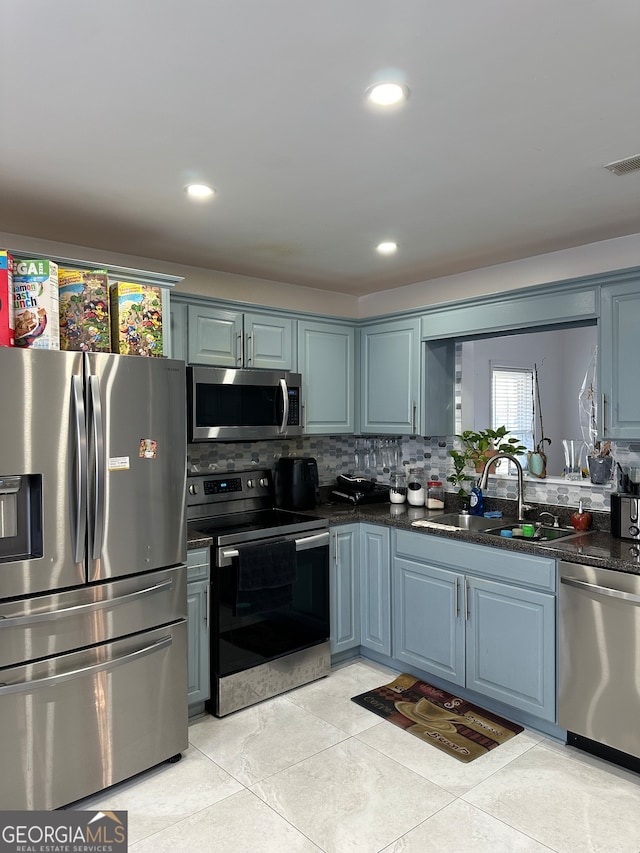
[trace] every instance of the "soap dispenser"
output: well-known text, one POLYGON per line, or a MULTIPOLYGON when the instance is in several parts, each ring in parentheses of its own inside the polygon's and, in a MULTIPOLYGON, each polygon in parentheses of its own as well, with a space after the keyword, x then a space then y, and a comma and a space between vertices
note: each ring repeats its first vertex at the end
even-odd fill
POLYGON ((471 515, 482 516, 484 511, 483 506, 483 493, 479 486, 479 481, 477 481, 471 490, 469 502, 469 512, 471 515))

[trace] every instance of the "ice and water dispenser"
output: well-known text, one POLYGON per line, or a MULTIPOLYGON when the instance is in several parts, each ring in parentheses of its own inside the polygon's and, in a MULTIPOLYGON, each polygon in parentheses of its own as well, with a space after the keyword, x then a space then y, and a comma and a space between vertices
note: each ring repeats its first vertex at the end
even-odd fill
POLYGON ((18 560, 42 556, 42 475, 0 475, 0 561, 18 560))

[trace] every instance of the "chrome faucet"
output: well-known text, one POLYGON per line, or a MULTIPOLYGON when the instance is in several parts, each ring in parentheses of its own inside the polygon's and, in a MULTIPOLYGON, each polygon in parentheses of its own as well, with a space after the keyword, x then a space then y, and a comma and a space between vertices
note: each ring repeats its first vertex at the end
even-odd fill
POLYGON ((511 461, 516 465, 517 473, 518 492, 517 497, 517 507, 518 521, 524 521, 524 512, 532 508, 528 505, 524 504, 524 483, 523 470, 521 464, 517 458, 510 453, 501 452, 490 458, 486 463, 480 479, 479 487, 483 491, 486 489, 490 467, 502 459, 507 459, 511 461))
POLYGON ((560 526, 559 520, 559 516, 553 515, 551 512, 544 511, 539 514, 539 519, 546 515, 553 519, 553 528, 559 528, 560 526))

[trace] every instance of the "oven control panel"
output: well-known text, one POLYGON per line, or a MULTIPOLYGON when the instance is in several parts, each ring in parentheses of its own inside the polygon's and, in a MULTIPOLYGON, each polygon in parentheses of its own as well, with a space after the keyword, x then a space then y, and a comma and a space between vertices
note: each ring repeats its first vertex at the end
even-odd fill
POLYGON ((265 505, 272 505, 273 499, 272 477, 270 470, 252 470, 245 472, 230 472, 225 475, 208 474, 204 475, 190 475, 187 479, 187 508, 191 508, 223 502, 227 504, 234 501, 260 499, 265 501, 265 505))

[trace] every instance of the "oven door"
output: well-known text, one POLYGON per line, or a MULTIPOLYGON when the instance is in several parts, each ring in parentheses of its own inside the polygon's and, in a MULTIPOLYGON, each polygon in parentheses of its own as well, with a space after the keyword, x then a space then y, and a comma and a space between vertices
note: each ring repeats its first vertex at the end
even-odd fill
POLYGON ((300 419, 301 375, 283 371, 214 368, 213 367, 188 367, 188 416, 190 441, 195 442, 213 440, 253 440, 302 435, 300 419))
POLYGON ((211 636, 212 674, 219 679, 327 641, 330 633, 329 606, 329 531, 265 538, 265 543, 275 540, 294 540, 296 544, 295 578, 288 595, 280 603, 271 595, 266 596, 264 606, 254 606, 247 615, 238 604, 238 550, 232 545, 217 549, 217 564, 212 576, 212 632, 211 636))

